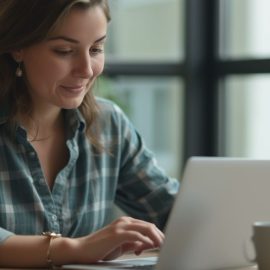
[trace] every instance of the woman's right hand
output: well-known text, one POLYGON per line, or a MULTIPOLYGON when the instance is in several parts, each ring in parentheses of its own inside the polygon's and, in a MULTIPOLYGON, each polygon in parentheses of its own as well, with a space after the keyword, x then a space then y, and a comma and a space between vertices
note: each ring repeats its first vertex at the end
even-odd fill
POLYGON ((133 252, 138 255, 145 250, 155 248, 159 248, 162 244, 164 240, 164 235, 154 224, 129 217, 121 217, 102 229, 94 233, 87 236, 73 239, 74 249, 75 254, 73 254, 75 261, 72 263, 94 263, 101 260, 111 260, 116 258, 127 252, 133 252))
POLYGON ((47 267, 50 260, 54 265, 73 264, 85 264, 94 263, 103 260, 111 260, 116 258, 127 252, 133 252, 138 255, 143 251, 147 249, 157 248, 161 246, 164 240, 164 235, 154 224, 129 217, 121 217, 102 229, 87 236, 77 238, 59 237, 50 241, 47 236, 39 235, 13 235, 6 239, 4 243, 0 245, 0 267, 23 268, 36 268, 47 267), (16 254, 16 260, 14 260, 14 254, 16 254))

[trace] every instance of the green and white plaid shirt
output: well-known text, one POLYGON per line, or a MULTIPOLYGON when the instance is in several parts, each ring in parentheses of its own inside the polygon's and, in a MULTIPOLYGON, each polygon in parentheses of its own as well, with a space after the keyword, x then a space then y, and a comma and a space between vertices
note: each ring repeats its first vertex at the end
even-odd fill
POLYGON ((115 203, 126 212, 133 217, 154 222, 160 229, 164 226, 175 196, 178 191, 179 185, 178 181, 167 177, 163 171, 158 167, 151 153, 146 148, 140 136, 124 114, 114 103, 101 99, 96 99, 101 109, 99 120, 101 127, 101 140, 112 145, 110 152, 105 151, 100 154, 94 152, 85 134, 85 122, 78 110, 65 110, 65 123, 68 134, 66 143, 69 151, 69 160, 67 165, 57 174, 52 192, 46 183, 37 155, 32 145, 28 142, 25 130, 17 126, 15 137, 6 123, 7 111, 1 106, 0 113, 0 243, 12 234, 29 235, 40 234, 44 231, 53 231, 69 237, 83 236, 103 227, 110 220, 113 204, 115 203))

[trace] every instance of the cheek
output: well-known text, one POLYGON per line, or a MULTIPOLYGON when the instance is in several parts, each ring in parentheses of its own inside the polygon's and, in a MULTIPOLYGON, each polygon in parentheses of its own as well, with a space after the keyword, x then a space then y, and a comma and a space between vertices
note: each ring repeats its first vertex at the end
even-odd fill
POLYGON ((36 88, 41 87, 45 85, 49 86, 56 83, 63 75, 62 76, 63 70, 64 69, 55 63, 52 63, 48 61, 41 61, 43 62, 35 61, 31 61, 26 63, 25 64, 25 70, 27 79, 29 84, 30 84, 31 88, 36 88))
POLYGON ((101 56, 100 58, 95 61, 94 62, 92 67, 93 71, 95 77, 99 76, 103 71, 104 69, 104 56, 101 56))

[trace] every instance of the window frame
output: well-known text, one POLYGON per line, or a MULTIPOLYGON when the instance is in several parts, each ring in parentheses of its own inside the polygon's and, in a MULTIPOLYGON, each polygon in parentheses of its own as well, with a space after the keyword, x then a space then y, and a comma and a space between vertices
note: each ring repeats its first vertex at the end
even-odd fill
POLYGON ((186 0, 185 3, 185 57, 183 61, 175 62, 130 62, 111 61, 110 63, 106 63, 104 74, 109 77, 126 76, 163 76, 167 77, 174 76, 179 77, 184 83, 184 134, 183 138, 184 152, 179 150, 179 154, 185 162, 190 156, 219 156, 218 138, 219 122, 219 106, 221 106, 218 95, 220 83, 229 75, 270 73, 270 59, 244 59, 224 60, 220 59, 218 54, 219 20, 219 7, 220 1, 214 0, 186 0))

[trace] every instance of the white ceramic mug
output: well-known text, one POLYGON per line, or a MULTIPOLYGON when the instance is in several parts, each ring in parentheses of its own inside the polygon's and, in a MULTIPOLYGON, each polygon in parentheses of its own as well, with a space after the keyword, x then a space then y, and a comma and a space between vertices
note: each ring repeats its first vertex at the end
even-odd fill
POLYGON ((259 270, 270 270, 270 221, 258 221, 253 224, 253 239, 252 237, 253 243, 255 248, 256 256, 255 262, 257 263, 258 267, 259 270))

